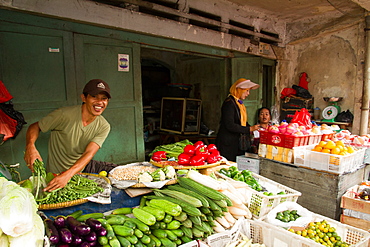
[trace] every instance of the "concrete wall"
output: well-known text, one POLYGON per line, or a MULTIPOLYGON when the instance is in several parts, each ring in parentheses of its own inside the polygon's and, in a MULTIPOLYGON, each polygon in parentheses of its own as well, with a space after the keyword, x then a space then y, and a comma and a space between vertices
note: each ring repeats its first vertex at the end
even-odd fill
POLYGON ((364 36, 364 23, 361 22, 340 30, 333 31, 324 35, 308 38, 301 42, 296 42, 286 47, 283 60, 279 65, 280 87, 290 87, 299 83, 299 76, 301 72, 306 72, 310 78, 309 89, 310 93, 315 97, 315 107, 319 107, 322 111, 327 105, 322 97, 343 97, 343 101, 339 103, 342 111, 349 109, 353 113, 355 118, 352 129, 352 133, 358 133, 360 125, 360 110, 362 98, 363 79, 364 67, 363 69, 365 43, 364 36))

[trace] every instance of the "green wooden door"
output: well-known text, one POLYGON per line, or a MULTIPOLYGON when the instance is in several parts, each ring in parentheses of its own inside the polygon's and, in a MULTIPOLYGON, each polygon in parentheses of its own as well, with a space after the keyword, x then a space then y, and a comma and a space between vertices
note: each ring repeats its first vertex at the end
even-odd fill
POLYGON ((120 164, 144 160, 143 118, 142 112, 141 85, 140 72, 139 47, 135 45, 121 41, 84 35, 75 35, 74 42, 75 46, 77 87, 77 92, 81 92, 85 83, 91 79, 97 78, 105 80, 110 86, 112 97, 106 110, 103 115, 111 125, 111 131, 103 146, 93 159, 116 163, 120 164))
MULTIPOLYGON (((74 74, 73 51, 72 34, 68 32, 31 26, 27 26, 11 23, 1 22, 0 29, 0 78, 10 93, 13 97, 12 101, 14 105, 14 109, 22 113, 27 123, 18 134, 15 139, 10 139, 0 146, 0 160, 8 164, 20 163, 20 171, 23 179, 30 176, 31 172, 26 166, 23 159, 24 153, 26 131, 29 125, 35 122, 53 110, 59 107, 76 104, 76 99, 74 98, 75 82, 74 74)), ((49 133, 45 134, 41 134, 36 144, 39 151, 45 161, 47 157, 47 149, 49 133)))
POLYGON ((251 90, 250 95, 244 100, 244 104, 247 108, 248 120, 248 124, 252 125, 256 124, 257 120, 256 112, 262 105, 262 93, 263 89, 262 76, 262 67, 261 58, 255 57, 248 58, 235 58, 231 59, 232 63, 232 79, 231 83, 233 83, 240 78, 248 79, 260 85, 259 89, 251 90))

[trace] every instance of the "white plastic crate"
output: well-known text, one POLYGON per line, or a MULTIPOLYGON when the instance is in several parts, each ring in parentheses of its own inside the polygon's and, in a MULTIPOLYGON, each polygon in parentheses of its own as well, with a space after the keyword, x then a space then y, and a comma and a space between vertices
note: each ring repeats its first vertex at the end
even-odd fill
MULTIPOLYGON (((252 172, 253 177, 258 180, 259 184, 263 187, 269 192, 275 193, 273 196, 268 196, 249 187, 246 187, 247 198, 251 198, 250 199, 247 205, 253 216, 253 218, 259 218, 265 215, 270 212, 272 208, 285 201, 297 202, 299 196, 301 196, 301 192, 295 190, 279 183, 252 172), (277 193, 282 192, 286 193, 281 195, 276 195, 277 193)), ((219 176, 226 179, 232 179, 219 173, 215 173, 219 176)))
MULTIPOLYGON (((312 240, 290 232, 286 229, 270 224, 266 222, 262 219, 256 220, 246 220, 242 231, 245 235, 247 233, 250 235, 254 242, 262 244, 263 243, 268 247, 322 247, 323 245, 316 242, 312 240)), ((317 222, 320 221, 325 220, 332 226, 336 228, 336 231, 341 238, 352 247, 368 247, 370 236, 369 232, 349 225, 343 224, 339 222, 321 215, 315 214, 313 212, 313 221, 317 222)))
POLYGON ((309 145, 316 144, 320 142, 322 138, 322 134, 310 134, 309 136, 307 145, 309 145))
POLYGON ((355 170, 363 164, 365 153, 365 148, 360 148, 352 154, 344 155, 345 156, 323 153, 322 152, 310 151, 315 147, 316 143, 311 145, 309 145, 298 147, 294 147, 294 163, 295 165, 309 168, 317 170, 326 171, 337 174, 341 174, 345 172, 350 172, 355 170))

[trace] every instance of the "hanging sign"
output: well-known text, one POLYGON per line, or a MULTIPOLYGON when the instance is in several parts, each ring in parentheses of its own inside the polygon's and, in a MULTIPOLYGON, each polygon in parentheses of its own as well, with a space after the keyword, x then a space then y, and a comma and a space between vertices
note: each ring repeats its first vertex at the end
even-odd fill
POLYGON ((118 71, 123 71, 128 72, 129 70, 129 55, 127 54, 118 54, 118 71))

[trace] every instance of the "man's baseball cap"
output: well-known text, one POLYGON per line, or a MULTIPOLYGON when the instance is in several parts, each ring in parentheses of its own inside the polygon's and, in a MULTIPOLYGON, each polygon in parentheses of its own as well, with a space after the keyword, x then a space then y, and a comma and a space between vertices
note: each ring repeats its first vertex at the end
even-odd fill
POLYGON ((93 96, 97 95, 100 93, 104 93, 109 97, 107 98, 111 98, 109 85, 104 81, 100 79, 92 79, 86 84, 83 90, 84 95, 85 94, 89 94, 93 96))

